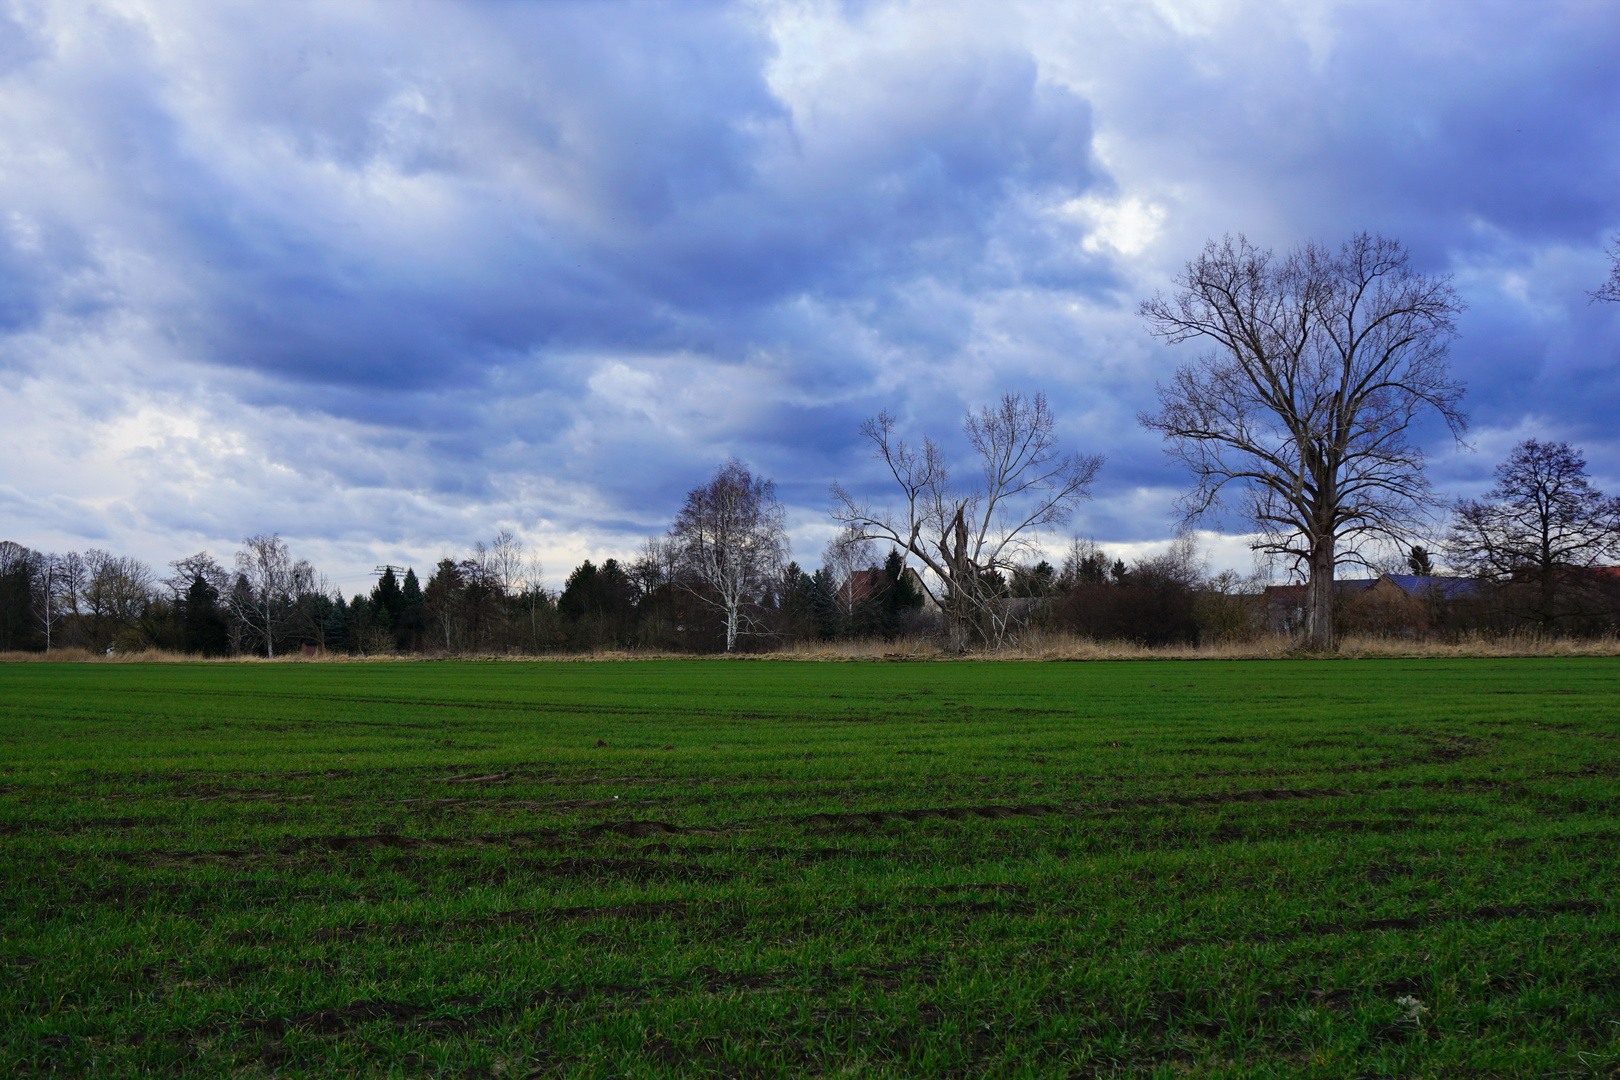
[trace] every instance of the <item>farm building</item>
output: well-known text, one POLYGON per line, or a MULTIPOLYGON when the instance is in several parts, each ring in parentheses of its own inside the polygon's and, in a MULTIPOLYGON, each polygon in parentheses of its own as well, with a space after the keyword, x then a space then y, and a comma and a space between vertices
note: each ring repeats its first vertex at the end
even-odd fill
MULTIPOLYGON (((1375 578, 1343 579, 1336 581, 1336 619, 1344 629, 1379 634, 1419 635, 1451 622, 1456 609, 1468 607, 1485 598, 1483 585, 1471 579, 1430 575, 1385 574, 1375 578)), ((1295 634, 1303 627, 1306 596, 1305 584, 1267 587, 1264 594, 1266 623, 1272 633, 1295 634)))

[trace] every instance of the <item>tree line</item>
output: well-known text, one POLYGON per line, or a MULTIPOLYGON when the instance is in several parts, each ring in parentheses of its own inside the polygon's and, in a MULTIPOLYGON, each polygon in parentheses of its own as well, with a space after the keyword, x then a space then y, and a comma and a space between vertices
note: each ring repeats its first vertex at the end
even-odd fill
POLYGON ((172 562, 163 577, 139 560, 97 550, 52 555, 0 540, 0 651, 68 649, 121 652, 161 649, 207 656, 282 656, 308 651, 357 655, 580 652, 603 648, 667 650, 685 652, 773 648, 792 642, 899 636, 918 631, 922 597, 894 556, 872 570, 857 597, 825 567, 808 574, 789 559, 770 581, 753 582, 736 597, 685 577, 672 545, 656 540, 635 560, 584 561, 569 574, 560 592, 543 587, 538 563, 524 558, 522 542, 508 531, 462 558, 443 557, 423 581, 413 567, 384 567, 370 591, 343 598, 278 536, 248 537, 229 570, 206 552, 172 562))
MULTIPOLYGON (((1059 570, 1039 557, 1045 537, 1087 499, 1105 458, 1063 450, 1045 396, 1009 394, 963 420, 972 466, 961 469, 932 436, 909 442, 886 411, 860 429, 892 483, 887 503, 831 485, 831 517, 840 530, 814 574, 792 562, 774 484, 733 459, 687 496, 668 533, 648 540, 634 561, 583 562, 552 596, 509 531, 462 559, 441 559, 424 585, 412 568, 383 568, 372 592, 343 600, 276 536, 248 537, 229 571, 205 552, 176 562, 161 580, 139 562, 97 550, 58 556, 0 543, 0 649, 165 647, 209 654, 277 654, 293 647, 362 653, 580 650, 608 646, 696 651, 775 647, 788 642, 935 632, 956 648, 1012 643, 1034 626, 1155 644, 1259 633, 1269 627, 1265 597, 1227 577, 1206 578, 1188 541, 1128 567, 1077 541, 1059 570)), ((1180 502, 1184 527, 1223 512, 1248 522, 1261 556, 1280 561, 1304 584, 1299 631, 1308 650, 1331 651, 1345 623, 1343 568, 1377 569, 1433 528, 1446 504, 1433 492, 1414 433, 1423 419, 1439 420, 1460 442, 1468 422, 1446 357, 1462 305, 1447 276, 1419 273, 1397 241, 1360 233, 1335 250, 1311 242, 1279 257, 1239 236, 1210 242, 1176 279, 1176 292, 1141 303, 1149 331, 1171 343, 1198 342, 1209 350, 1158 387, 1159 409, 1139 416, 1195 480, 1180 502)), ((1467 590, 1440 585, 1427 549, 1411 545, 1408 569, 1476 629, 1532 625, 1548 633, 1615 632, 1615 558, 1620 557, 1620 502, 1591 487, 1578 449, 1532 439, 1515 448, 1485 499, 1452 505, 1443 549, 1467 590)), ((1620 246, 1612 278, 1593 298, 1620 301, 1620 246)))
MULTIPOLYGON (((298 652, 431 655, 578 652, 605 648, 696 652, 777 649, 803 643, 929 636, 965 644, 1007 643, 1034 629, 1155 646, 1246 641, 1266 633, 1297 629, 1257 582, 1229 571, 1211 576, 1191 534, 1182 535, 1163 553, 1125 563, 1088 540, 1075 539, 1057 565, 1038 557, 979 572, 970 606, 954 613, 934 595, 945 590, 910 566, 896 543, 883 550, 849 527, 823 551, 824 565, 810 573, 789 557, 773 487, 733 460, 690 494, 668 534, 648 540, 634 560, 583 561, 556 592, 544 587, 540 566, 508 530, 461 558, 443 557, 423 580, 412 567, 384 567, 371 590, 345 599, 277 536, 249 536, 228 569, 205 552, 174 561, 162 577, 139 560, 98 550, 52 555, 0 540, 0 651, 73 648, 132 652, 152 648, 210 656, 275 656, 298 652), (752 544, 738 544, 731 531, 752 533, 752 544)), ((1452 634, 1534 631, 1547 635, 1600 635, 1620 631, 1620 570, 1608 564, 1620 554, 1620 501, 1592 488, 1578 449, 1529 439, 1513 449, 1483 499, 1456 502, 1436 552, 1417 544, 1371 568, 1426 582, 1397 610, 1359 597, 1337 597, 1334 632, 1452 634)), ((964 516, 950 510, 952 534, 964 516)))

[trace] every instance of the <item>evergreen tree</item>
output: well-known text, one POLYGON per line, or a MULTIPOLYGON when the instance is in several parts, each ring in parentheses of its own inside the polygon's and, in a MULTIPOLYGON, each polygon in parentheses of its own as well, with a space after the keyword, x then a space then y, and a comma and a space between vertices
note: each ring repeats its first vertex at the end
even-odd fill
POLYGON ((324 609, 321 630, 328 650, 352 652, 354 648, 349 627, 349 613, 348 606, 339 595, 324 609))
POLYGON ((407 568, 401 590, 401 604, 399 621, 396 626, 396 644, 403 649, 413 649, 417 648, 426 629, 426 601, 414 568, 407 568))
POLYGON ((36 647, 34 592, 40 555, 12 541, 0 542, 0 650, 18 650, 36 647))
POLYGON ((837 600, 837 585, 824 567, 811 576, 810 600, 816 635, 820 640, 833 640, 840 636, 843 630, 843 619, 837 600))
POLYGON ((1408 567, 1413 575, 1421 577, 1432 576, 1435 572, 1430 552, 1421 545, 1413 545, 1407 556, 1408 567))
POLYGON ((372 606, 365 596, 356 593, 348 605, 347 621, 350 650, 357 654, 366 654, 374 650, 375 644, 375 636, 372 606))
POLYGON ((891 640, 905 632, 909 618, 922 608, 924 602, 922 594, 911 575, 907 573, 902 554, 892 547, 883 567, 884 588, 880 600, 882 607, 880 631, 885 640, 891 640))
POLYGON ((634 581, 616 560, 609 558, 598 568, 586 559, 567 579, 564 590, 557 603, 558 610, 571 624, 569 635, 575 647, 589 648, 599 645, 629 644, 636 611, 637 591, 634 581))
POLYGON ((812 639, 820 635, 813 604, 814 585, 810 576, 804 572, 796 562, 791 562, 784 568, 781 584, 778 589, 780 618, 784 632, 803 639, 812 639))
POLYGON ((219 591, 199 572, 193 578, 181 603, 180 617, 183 647, 186 652, 210 656, 226 655, 230 649, 229 623, 225 612, 220 605, 219 591))
POLYGON ((404 602, 403 594, 392 566, 388 566, 372 591, 370 601, 373 623, 379 630, 392 635, 400 625, 404 602))
POLYGON ((449 557, 440 560, 424 591, 425 613, 430 628, 428 636, 434 650, 452 651, 465 645, 466 622, 463 610, 466 584, 461 565, 449 557))
POLYGON ((1014 571, 1012 586, 1012 594, 1017 597, 1036 598, 1050 595, 1055 589, 1056 572, 1049 562, 1042 560, 1031 568, 1021 567, 1014 571))

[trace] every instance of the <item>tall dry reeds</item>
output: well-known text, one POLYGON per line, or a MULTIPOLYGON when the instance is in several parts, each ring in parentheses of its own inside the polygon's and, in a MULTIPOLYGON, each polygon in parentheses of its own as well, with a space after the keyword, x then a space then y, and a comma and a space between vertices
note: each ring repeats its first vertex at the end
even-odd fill
MULTIPOLYGON (((269 660, 259 657, 208 658, 166 650, 97 654, 76 647, 49 652, 0 652, 0 662, 142 663, 378 663, 431 660, 531 662, 615 662, 664 659, 837 662, 842 661, 938 661, 942 660, 1023 661, 1282 659, 1307 657, 1293 637, 1269 636, 1246 641, 1196 645, 1145 646, 1128 642, 1101 642, 1065 634, 1031 630, 1016 645, 961 654, 948 651, 932 638, 794 643, 776 652, 740 654, 684 654, 658 650, 596 648, 589 652, 534 655, 510 654, 381 654, 361 656, 333 653, 310 655, 296 653, 269 660)), ((1349 635, 1340 640, 1338 658, 1426 658, 1597 657, 1620 656, 1620 636, 1573 640, 1529 632, 1487 636, 1475 635, 1448 640, 1421 640, 1393 636, 1349 635)))

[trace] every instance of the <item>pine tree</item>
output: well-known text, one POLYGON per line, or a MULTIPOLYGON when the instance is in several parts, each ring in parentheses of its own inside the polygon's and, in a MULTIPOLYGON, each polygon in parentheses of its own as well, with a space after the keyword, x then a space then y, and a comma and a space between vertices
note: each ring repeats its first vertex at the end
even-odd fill
POLYGON ((370 601, 374 625, 385 633, 392 634, 400 624, 404 601, 402 592, 392 566, 388 566, 372 591, 370 601))
POLYGON ((413 568, 407 568, 401 591, 401 604, 399 621, 396 625, 396 644, 403 649, 417 649, 426 628, 426 604, 422 589, 413 568))
POLYGON ((839 637, 844 628, 842 616, 837 602, 836 585, 824 567, 811 577, 811 606, 818 637, 823 640, 832 640, 839 637))
POLYGON ((183 600, 181 614, 183 646, 186 651, 208 656, 225 655, 229 650, 229 628, 225 613, 219 605, 219 592, 199 573, 193 579, 183 600))

